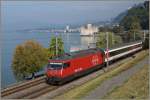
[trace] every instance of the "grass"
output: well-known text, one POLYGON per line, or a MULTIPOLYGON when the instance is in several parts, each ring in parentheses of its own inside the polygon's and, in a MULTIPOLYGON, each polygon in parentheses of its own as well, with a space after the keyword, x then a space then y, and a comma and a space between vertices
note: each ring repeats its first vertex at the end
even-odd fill
POLYGON ((124 71, 130 68, 139 61, 141 60, 148 55, 148 49, 147 51, 143 51, 137 54, 137 57, 136 57, 128 62, 129 63, 123 63, 125 64, 121 65, 120 66, 107 71, 107 72, 102 75, 101 75, 94 79, 84 84, 69 91, 59 96, 55 97, 55 99, 78 99, 83 97, 87 95, 86 94, 90 91, 94 89, 98 86, 104 81, 115 76, 124 71))
POLYGON ((104 99, 113 99, 111 98, 116 99, 148 99, 149 93, 149 78, 148 65, 146 65, 142 68, 143 69, 139 71, 134 74, 126 83, 119 87, 114 88, 114 89, 105 96, 104 99))

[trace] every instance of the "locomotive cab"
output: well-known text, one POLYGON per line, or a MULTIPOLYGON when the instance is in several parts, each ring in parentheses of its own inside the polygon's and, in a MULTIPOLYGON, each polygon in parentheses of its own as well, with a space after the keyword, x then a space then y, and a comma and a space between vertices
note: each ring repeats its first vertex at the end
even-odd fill
POLYGON ((49 61, 51 62, 47 65, 47 70, 46 74, 47 78, 46 79, 48 83, 54 84, 58 83, 62 81, 63 75, 64 70, 70 66, 70 63, 68 62, 53 62, 49 61))

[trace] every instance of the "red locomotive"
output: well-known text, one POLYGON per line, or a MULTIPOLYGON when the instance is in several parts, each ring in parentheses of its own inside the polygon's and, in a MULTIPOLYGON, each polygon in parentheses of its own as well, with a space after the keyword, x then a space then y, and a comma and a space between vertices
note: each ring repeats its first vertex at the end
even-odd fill
POLYGON ((47 67, 46 74, 47 78, 46 79, 48 83, 53 84, 61 84, 65 82, 73 79, 76 77, 78 77, 86 74, 90 72, 100 68, 104 65, 107 60, 110 61, 111 61, 130 54, 131 53, 133 53, 142 49, 142 42, 137 42, 139 43, 130 44, 117 48, 106 51, 98 48, 89 49, 87 50, 83 50, 75 52, 68 54, 64 54, 63 56, 57 57, 53 59, 49 60, 49 63, 47 67), (107 58, 106 60, 107 55, 109 55, 109 59, 107 58))
POLYGON ((103 65, 105 59, 104 55, 104 51, 100 49, 90 49, 88 50, 84 50, 75 52, 68 54, 64 54, 63 56, 55 58, 56 59, 49 60, 49 63, 47 67, 47 74, 46 72, 47 78, 47 82, 53 84, 57 84, 57 83, 61 84, 61 83, 65 82, 74 78, 90 72, 101 67, 97 65, 103 65))

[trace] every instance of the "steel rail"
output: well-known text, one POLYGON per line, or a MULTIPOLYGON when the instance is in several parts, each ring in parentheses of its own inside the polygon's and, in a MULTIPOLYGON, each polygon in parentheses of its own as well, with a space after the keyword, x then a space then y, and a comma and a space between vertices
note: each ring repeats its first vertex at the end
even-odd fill
POLYGON ((18 99, 33 99, 38 97, 48 92, 50 92, 58 88, 60 86, 50 86, 46 87, 40 90, 41 91, 32 92, 32 93, 18 99))
POLYGON ((1 97, 3 97, 14 93, 20 91, 24 89, 29 88, 31 87, 39 84, 45 82, 45 76, 34 80, 28 81, 21 84, 16 85, 9 88, 7 88, 1 91, 1 97))

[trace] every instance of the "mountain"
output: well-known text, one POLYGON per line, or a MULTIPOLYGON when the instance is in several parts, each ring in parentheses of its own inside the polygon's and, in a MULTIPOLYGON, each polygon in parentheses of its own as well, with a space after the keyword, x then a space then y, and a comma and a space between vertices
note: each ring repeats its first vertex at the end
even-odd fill
POLYGON ((114 24, 117 23, 121 25, 126 29, 124 30, 126 30, 130 29, 128 27, 130 26, 134 19, 138 19, 139 22, 142 29, 147 30, 149 29, 149 1, 145 1, 145 2, 135 5, 129 9, 121 13, 116 17, 112 20, 113 25, 114 24))
POLYGON ((126 11, 125 11, 121 13, 116 17, 113 19, 112 18, 112 23, 119 23, 124 17, 125 16, 127 15, 128 11, 127 9, 126 11))

